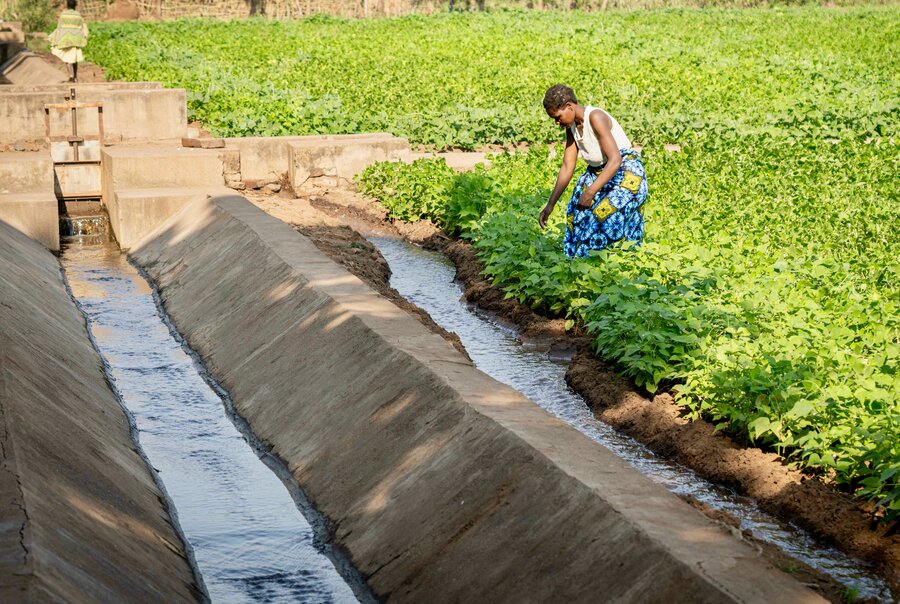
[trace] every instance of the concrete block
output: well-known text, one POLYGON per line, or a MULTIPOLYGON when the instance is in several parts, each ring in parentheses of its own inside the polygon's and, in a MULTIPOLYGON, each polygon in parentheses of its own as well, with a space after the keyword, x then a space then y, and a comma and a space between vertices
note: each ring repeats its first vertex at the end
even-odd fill
POLYGON ((104 203, 108 205, 115 200, 115 193, 131 189, 192 187, 197 186, 219 186, 225 184, 224 174, 226 149, 195 149, 185 148, 175 145, 149 145, 137 147, 117 146, 106 147, 101 151, 102 169, 102 187, 104 203))
POLYGON ((4 223, 38 242, 49 250, 56 251, 60 250, 58 201, 52 192, 45 193, 30 193, 0 194, 0 223, 4 223))
POLYGON ((242 179, 269 182, 279 182, 283 176, 288 175, 290 166, 289 147, 291 143, 306 143, 314 141, 325 143, 338 141, 392 138, 391 134, 383 133, 363 133, 359 134, 335 135, 317 135, 297 136, 225 138, 226 146, 240 149, 242 179))
POLYGON ((156 283, 169 316, 231 398, 256 435, 284 460, 314 506, 333 522, 335 546, 345 549, 377 597, 396 602, 821 602, 817 595, 760 559, 757 552, 603 447, 506 386, 480 372, 452 346, 324 256, 310 241, 236 194, 191 203, 136 246, 131 254, 156 283))
POLYGON ((12 152, 0 153, 0 195, 16 193, 53 192, 54 188, 54 176, 53 163, 49 152, 12 152))
POLYGON ((84 319, 66 289, 56 257, 0 221, 0 425, 0 602, 181 602, 202 601, 187 555, 162 494, 131 436, 129 421, 106 380, 100 359, 89 338, 84 319))
POLYGON ((194 201, 205 199, 209 196, 232 194, 231 190, 223 186, 133 189, 116 192, 111 202, 106 204, 112 230, 121 249, 127 251, 137 242, 182 208, 194 201))
POLYGON ((77 96, 113 90, 150 90, 162 88, 161 83, 157 82, 84 82, 72 83, 66 82, 64 83, 49 84, 7 85, 0 88, 0 95, 40 92, 68 95, 72 87, 76 89, 77 96))
POLYGON ((311 140, 292 142, 289 147, 290 181, 293 188, 297 190, 310 180, 314 179, 324 185, 337 186, 350 181, 367 166, 378 161, 392 161, 401 160, 409 154, 408 140, 387 135, 329 141, 311 140))
MULTIPOLYGON (((178 140, 187 132, 186 94, 183 89, 141 88, 91 84, 77 87, 76 100, 103 102, 105 141, 110 142, 178 140)), ((30 92, 0 92, 0 142, 41 139, 45 137, 44 104, 64 102, 69 93, 68 86, 36 89, 30 92)), ((78 132, 83 135, 95 135, 98 130, 96 110, 86 109, 79 111, 78 132)), ((71 132, 71 119, 67 112, 53 112, 51 126, 53 133, 65 134, 71 132)))
POLYGON ((221 148, 225 148, 225 143, 224 139, 218 138, 183 137, 180 144, 184 147, 193 148, 202 148, 206 149, 221 148))
POLYGON ((69 76, 63 71, 55 67, 33 52, 27 51, 23 51, 13 54, 0 68, 0 77, 14 85, 27 85, 45 83, 52 83, 65 82, 69 76))

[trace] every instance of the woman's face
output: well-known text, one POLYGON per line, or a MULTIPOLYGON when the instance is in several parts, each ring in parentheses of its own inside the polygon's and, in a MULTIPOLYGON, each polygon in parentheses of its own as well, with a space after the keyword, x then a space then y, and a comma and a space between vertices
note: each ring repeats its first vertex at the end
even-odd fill
POLYGON ((571 103, 567 103, 562 108, 556 109, 547 109, 547 113, 554 121, 558 125, 563 128, 567 128, 571 127, 575 119, 575 114, 574 107, 571 103))

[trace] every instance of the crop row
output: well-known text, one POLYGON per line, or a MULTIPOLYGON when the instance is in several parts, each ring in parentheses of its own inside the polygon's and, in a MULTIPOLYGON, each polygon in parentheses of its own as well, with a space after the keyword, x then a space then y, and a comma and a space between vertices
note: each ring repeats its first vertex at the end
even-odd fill
POLYGON ((379 164, 367 170, 361 180, 364 191, 383 201, 400 220, 431 218, 450 231, 471 239, 489 277, 510 296, 549 314, 563 316, 589 332, 598 353, 650 391, 674 386, 678 402, 694 416, 704 416, 734 435, 776 448, 790 460, 841 485, 845 490, 876 501, 889 519, 900 517, 900 373, 900 269, 896 257, 900 243, 896 180, 900 149, 896 144, 808 143, 804 148, 767 138, 723 141, 713 136, 697 136, 675 154, 653 146, 645 150, 652 196, 646 207, 647 239, 639 249, 613 248, 584 260, 570 260, 561 253, 564 203, 557 207, 547 231, 538 229, 536 216, 549 194, 560 159, 544 146, 494 159, 491 167, 458 175, 439 160, 420 160, 412 165, 379 164))
POLYGON ((469 149, 496 143, 553 142, 559 135, 543 113, 540 100, 546 87, 560 81, 573 86, 586 102, 598 103, 618 117, 632 137, 646 144, 676 142, 696 131, 719 134, 786 133, 840 138, 884 136, 900 115, 900 58, 890 50, 900 38, 900 11, 892 7, 823 10, 811 7, 763 10, 679 10, 593 14, 534 12, 416 16, 395 19, 357 20, 317 17, 294 21, 257 20, 225 22, 198 20, 93 24, 87 58, 101 65, 111 79, 154 80, 189 90, 189 114, 219 135, 238 136, 388 131, 416 143, 469 149))

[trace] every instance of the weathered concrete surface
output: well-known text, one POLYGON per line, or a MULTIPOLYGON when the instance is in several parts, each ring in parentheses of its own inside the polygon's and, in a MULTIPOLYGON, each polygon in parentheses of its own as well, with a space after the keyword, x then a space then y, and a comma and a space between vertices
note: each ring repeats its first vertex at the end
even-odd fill
POLYGON ((53 164, 48 152, 27 153, 23 152, 0 153, 0 220, 39 242, 52 251, 59 251, 59 229, 57 200, 54 193, 54 175, 53 164))
POLYGON ((315 139, 289 143, 289 175, 292 188, 297 191, 310 180, 329 186, 339 186, 351 180, 366 167, 374 162, 400 160, 410 154, 408 140, 387 135, 375 135, 365 138, 355 138, 326 141, 315 139))
POLYGON ((7 152, 0 154, 0 194, 29 193, 45 190, 53 192, 53 165, 49 152, 7 152))
POLYGON ((289 145, 293 143, 320 143, 326 145, 335 142, 354 140, 363 143, 368 140, 394 138, 389 133, 363 133, 362 134, 261 137, 227 138, 225 142, 227 146, 239 149, 241 157, 241 174, 243 179, 270 182, 279 182, 283 176, 288 175, 290 166, 289 145))
POLYGON ((128 250, 138 241, 154 230, 157 226, 191 202, 213 195, 231 195, 232 191, 223 186, 210 185, 198 187, 126 189, 115 193, 106 205, 110 219, 110 225, 121 250, 128 250))
POLYGON ((768 565, 750 548, 573 428, 547 414, 535 404, 475 369, 460 353, 323 256, 304 237, 236 195, 191 203, 135 248, 133 256, 155 280, 171 319, 230 393, 237 408, 264 442, 287 463, 313 503, 335 524, 335 542, 345 549, 377 595, 401 602, 521 601, 748 602, 814 602, 820 598, 768 565))
POLYGON ((59 233, 58 202, 54 193, 38 193, 0 194, 0 220, 16 230, 33 239, 51 251, 60 251, 59 233))
POLYGON ((0 459, 0 602, 163 602, 198 600, 194 577, 150 471, 135 449, 125 415, 106 382, 99 357, 91 345, 81 316, 65 289, 56 259, 39 245, 0 222, 0 459))
MULTIPOLYGON (((123 87, 96 83, 88 85, 78 85, 76 95, 78 101, 99 101, 103 103, 105 140, 109 142, 179 140, 187 131, 186 92, 182 89, 123 87)), ((64 102, 69 87, 50 87, 24 92, 0 88, 0 142, 43 139, 45 135, 44 104, 64 102)), ((78 120, 79 133, 85 135, 97 134, 97 111, 85 109, 80 112, 78 120)), ((53 132, 65 134, 72 130, 68 112, 51 112, 53 119, 51 126, 53 132)))
POLYGON ((48 84, 10 85, 0 88, 0 94, 16 94, 38 92, 47 92, 68 94, 73 87, 78 97, 98 91, 113 90, 149 90, 162 88, 161 83, 157 82, 84 82, 66 83, 48 84))
POLYGON ((0 76, 9 83, 13 85, 30 85, 42 83, 58 83, 67 81, 68 75, 60 69, 56 68, 35 53, 28 51, 22 51, 12 55, 7 61, 0 66, 0 76))

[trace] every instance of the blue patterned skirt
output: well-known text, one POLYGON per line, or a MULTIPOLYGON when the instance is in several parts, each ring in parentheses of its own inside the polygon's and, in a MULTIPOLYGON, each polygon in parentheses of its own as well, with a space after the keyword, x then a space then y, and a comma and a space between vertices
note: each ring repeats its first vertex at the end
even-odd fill
POLYGON ((640 242, 643 236, 644 222, 641 208, 648 196, 648 188, 645 171, 639 153, 633 149, 623 148, 619 150, 622 157, 622 164, 615 175, 595 196, 591 208, 583 210, 577 208, 577 203, 583 191, 595 181, 602 167, 590 167, 579 177, 567 207, 567 226, 562 249, 569 257, 585 257, 592 250, 600 250, 620 240, 626 240, 640 242))

